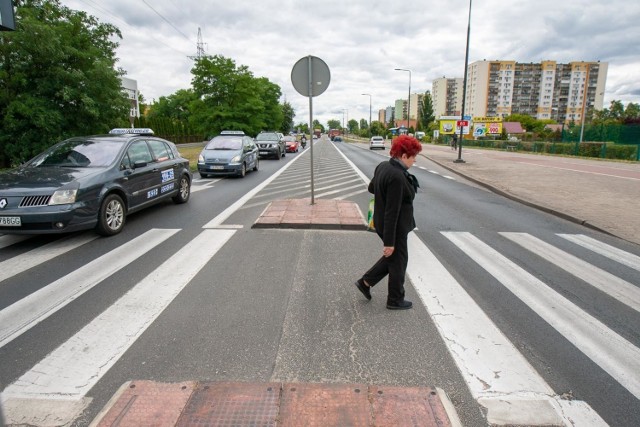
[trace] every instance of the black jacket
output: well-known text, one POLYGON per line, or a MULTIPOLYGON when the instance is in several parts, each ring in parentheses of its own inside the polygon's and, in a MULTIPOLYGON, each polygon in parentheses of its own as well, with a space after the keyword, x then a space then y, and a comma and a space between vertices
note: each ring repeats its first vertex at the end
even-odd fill
POLYGON ((404 165, 398 160, 391 158, 390 160, 381 163, 377 166, 367 191, 374 194, 375 201, 373 218, 376 232, 382 238, 384 246, 393 247, 398 236, 404 237, 415 228, 415 221, 413 215, 413 203, 418 185, 416 178, 410 174, 404 165))

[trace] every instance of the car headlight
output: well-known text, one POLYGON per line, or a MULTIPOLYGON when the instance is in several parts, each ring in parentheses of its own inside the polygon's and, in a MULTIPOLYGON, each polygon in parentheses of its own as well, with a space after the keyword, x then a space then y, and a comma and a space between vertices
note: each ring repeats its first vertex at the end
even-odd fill
POLYGON ((198 158, 198 163, 205 163, 205 160, 203 155, 201 153, 198 158))
POLYGON ((241 161, 241 157, 242 156, 238 155, 234 157, 230 160, 230 163, 239 163, 241 161))
POLYGON ((75 202, 77 194, 77 189, 62 189, 54 192, 49 202, 49 206, 50 205, 71 204, 75 202))

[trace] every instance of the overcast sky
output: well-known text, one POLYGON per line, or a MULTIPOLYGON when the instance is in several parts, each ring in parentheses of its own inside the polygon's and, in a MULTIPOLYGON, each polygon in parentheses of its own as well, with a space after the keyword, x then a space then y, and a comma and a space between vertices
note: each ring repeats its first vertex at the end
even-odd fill
MULTIPOLYGON (((330 119, 369 119, 369 97, 361 94, 371 94, 373 119, 377 119, 377 111, 407 97, 409 88, 409 73, 393 70, 398 67, 411 70, 411 93, 424 93, 438 77, 463 77, 469 6, 468 0, 249 0, 61 0, 62 4, 72 9, 85 11, 120 28, 123 38, 117 51, 118 66, 126 70, 128 77, 138 81, 138 88, 148 102, 191 87, 191 57, 197 53, 197 34, 200 27, 206 55, 218 54, 233 59, 237 65, 246 65, 255 77, 265 77, 281 87, 283 95, 296 111, 295 124, 309 121, 309 100, 296 92, 291 82, 291 69, 300 58, 311 55, 321 58, 330 68, 331 80, 326 92, 313 98, 314 118, 325 124, 330 119)), ((472 3, 469 63, 479 60, 513 60, 521 62, 598 60, 609 63, 604 106, 609 107, 611 100, 640 103, 640 2, 635 0, 477 0, 472 3)))

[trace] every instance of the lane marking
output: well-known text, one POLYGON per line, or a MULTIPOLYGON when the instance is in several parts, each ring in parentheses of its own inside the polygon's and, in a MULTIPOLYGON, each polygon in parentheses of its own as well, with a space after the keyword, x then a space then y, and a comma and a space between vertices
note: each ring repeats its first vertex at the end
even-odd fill
MULTIPOLYGON (((414 233, 410 233, 408 242, 410 255, 407 274, 435 324, 471 393, 478 402, 488 409, 487 416, 489 423, 524 425, 539 425, 544 424, 559 425, 559 420, 574 420, 575 425, 606 426, 606 424, 588 404, 578 401, 568 401, 561 399, 476 303, 428 248, 414 233)), ((573 425, 566 421, 565 425, 573 425)))
POLYGON ((0 311, 0 348, 35 325, 41 322, 99 283, 103 280, 132 262, 179 231, 178 229, 152 229, 54 282, 7 307, 0 311))
POLYGON ((36 266, 83 245, 98 238, 98 235, 94 233, 84 233, 79 235, 73 235, 67 238, 63 238, 34 249, 10 259, 0 262, 0 282, 36 266))
POLYGON ((32 237, 34 236, 26 235, 0 235, 0 249, 4 248, 23 241, 32 237))
POLYGON ((264 181, 255 187, 211 220, 207 224, 203 225, 203 228, 215 228, 222 224, 226 220, 249 200, 273 181, 303 156, 297 156, 292 160, 264 181))
POLYGON ((578 278, 635 310, 640 312, 640 288, 616 276, 586 262, 535 237, 524 233, 502 232, 500 234, 505 237, 578 278))
POLYGON ((608 258, 622 264, 634 269, 640 272, 640 257, 614 247, 582 234, 577 235, 567 234, 557 234, 561 237, 574 243, 608 258))
POLYGON ((637 374, 640 370, 640 349, 610 329, 557 292, 547 286, 534 276, 468 232, 441 232, 445 236, 494 277, 576 347, 617 381, 637 398, 640 398, 640 378, 637 374))
POLYGON ((66 425, 74 420, 90 401, 85 395, 121 357, 217 252, 235 234, 235 230, 205 230, 161 265, 111 306, 4 390, 2 398, 8 424, 25 424, 42 425, 43 421, 54 419, 58 425, 66 425))

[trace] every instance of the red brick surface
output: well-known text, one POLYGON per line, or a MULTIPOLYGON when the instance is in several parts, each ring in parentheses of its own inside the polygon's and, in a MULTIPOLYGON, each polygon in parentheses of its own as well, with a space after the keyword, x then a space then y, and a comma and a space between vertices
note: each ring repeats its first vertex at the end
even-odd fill
POLYGON ((214 382, 165 384, 146 381, 133 381, 121 389, 119 394, 112 399, 94 423, 99 427, 152 426, 257 426, 306 427, 381 426, 444 427, 452 425, 436 389, 427 387, 394 387, 352 384, 271 383, 214 382))
POLYGON ((356 203, 348 200, 316 199, 312 206, 310 198, 304 199, 293 199, 277 200, 270 203, 254 224, 252 228, 298 228, 366 230, 366 224, 363 216, 356 203))

